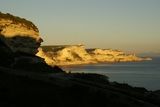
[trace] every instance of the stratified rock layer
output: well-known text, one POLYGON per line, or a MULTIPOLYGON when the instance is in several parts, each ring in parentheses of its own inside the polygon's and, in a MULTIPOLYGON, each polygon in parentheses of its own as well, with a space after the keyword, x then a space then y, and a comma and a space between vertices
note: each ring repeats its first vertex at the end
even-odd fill
POLYGON ((14 16, 13 15, 0 13, 0 37, 1 41, 5 44, 14 52, 21 52, 31 54, 36 54, 37 52, 38 46, 39 48, 41 41, 42 43, 42 39, 40 38, 38 28, 31 22, 25 19, 14 16))
POLYGON ((122 62, 133 61, 137 61, 150 60, 150 58, 142 58, 138 57, 134 54, 126 54, 123 52, 118 50, 104 49, 84 49, 86 48, 82 45, 67 45, 63 46, 43 46, 39 51, 37 54, 37 56, 44 58, 47 64, 48 63, 50 65, 65 65, 82 64, 98 63, 103 62, 122 62))

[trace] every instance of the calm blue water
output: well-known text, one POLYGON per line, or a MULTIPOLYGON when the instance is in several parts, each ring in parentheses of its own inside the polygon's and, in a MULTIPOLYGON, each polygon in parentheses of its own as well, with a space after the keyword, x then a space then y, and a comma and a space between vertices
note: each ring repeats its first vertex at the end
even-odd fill
POLYGON ((141 87, 145 87, 147 89, 152 90, 156 90, 160 89, 160 57, 156 57, 155 59, 154 57, 152 61, 136 62, 125 62, 121 63, 107 64, 101 64, 85 65, 81 65, 69 67, 65 67, 63 68, 67 71, 77 72, 92 73, 96 73, 103 74, 108 76, 110 81, 116 81, 122 83, 127 83, 133 86, 141 87))

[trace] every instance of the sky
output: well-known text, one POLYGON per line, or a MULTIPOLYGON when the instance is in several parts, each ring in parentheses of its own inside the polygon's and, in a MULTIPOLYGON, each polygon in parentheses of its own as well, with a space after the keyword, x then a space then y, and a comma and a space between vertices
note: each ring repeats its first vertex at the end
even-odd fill
POLYGON ((160 0, 0 0, 0 11, 6 13, 11 13, 11 14, 25 18, 33 22, 40 30, 40 34, 44 41, 41 45, 61 45, 80 44, 84 44, 88 48, 105 48, 118 49, 126 51, 137 52, 156 52, 160 53, 160 0))

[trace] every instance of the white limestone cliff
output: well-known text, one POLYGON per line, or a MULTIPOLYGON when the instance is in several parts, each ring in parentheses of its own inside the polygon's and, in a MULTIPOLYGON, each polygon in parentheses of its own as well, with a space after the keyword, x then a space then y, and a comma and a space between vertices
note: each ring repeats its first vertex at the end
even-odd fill
POLYGON ((135 54, 126 54, 123 52, 119 50, 104 49, 92 49, 94 50, 90 51, 91 56, 95 58, 97 61, 102 62, 120 62, 135 61, 140 61, 145 60, 145 59, 135 56, 135 54))
POLYGON ((43 48, 38 48, 38 53, 36 55, 44 59, 47 64, 50 65, 56 65, 56 63, 51 57, 47 56, 47 54, 41 49, 43 48))
POLYGON ((85 49, 84 46, 80 45, 69 45, 64 47, 63 46, 59 48, 61 49, 55 48, 53 48, 53 51, 44 52, 41 48, 37 54, 37 56, 44 58, 47 64, 52 65, 66 65, 81 64, 96 63, 95 59, 94 61, 93 59, 85 49))
POLYGON ((49 47, 47 47, 43 46, 37 54, 39 56, 45 59, 46 63, 48 63, 50 65, 69 65, 86 64, 94 63, 107 62, 124 62, 135 61, 139 61, 148 60, 148 58, 142 58, 138 57, 134 54, 126 54, 123 52, 118 50, 104 49, 84 49, 86 48, 82 45, 68 45, 66 46, 50 46, 50 50, 44 50, 49 47))

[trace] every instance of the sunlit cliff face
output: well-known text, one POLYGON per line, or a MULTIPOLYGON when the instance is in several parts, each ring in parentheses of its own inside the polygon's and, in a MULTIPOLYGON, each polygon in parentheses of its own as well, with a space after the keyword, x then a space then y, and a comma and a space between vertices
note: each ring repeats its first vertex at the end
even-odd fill
POLYGON ((82 64, 86 64, 106 62, 125 62, 138 61, 149 60, 153 60, 150 58, 144 58, 138 57, 134 54, 127 54, 124 52, 119 50, 105 49, 85 49, 85 47, 80 45, 70 45, 66 46, 62 45, 63 46, 45 46, 39 49, 39 51, 36 55, 45 59, 46 63, 50 65, 69 65, 82 64))
POLYGON ((29 26, 24 23, 16 23, 12 20, 1 18, 0 19, 0 39, 14 52, 21 52, 31 54, 36 54, 38 51, 38 49, 40 45, 43 40, 40 38, 38 29, 34 26, 36 25, 31 25, 29 26))

